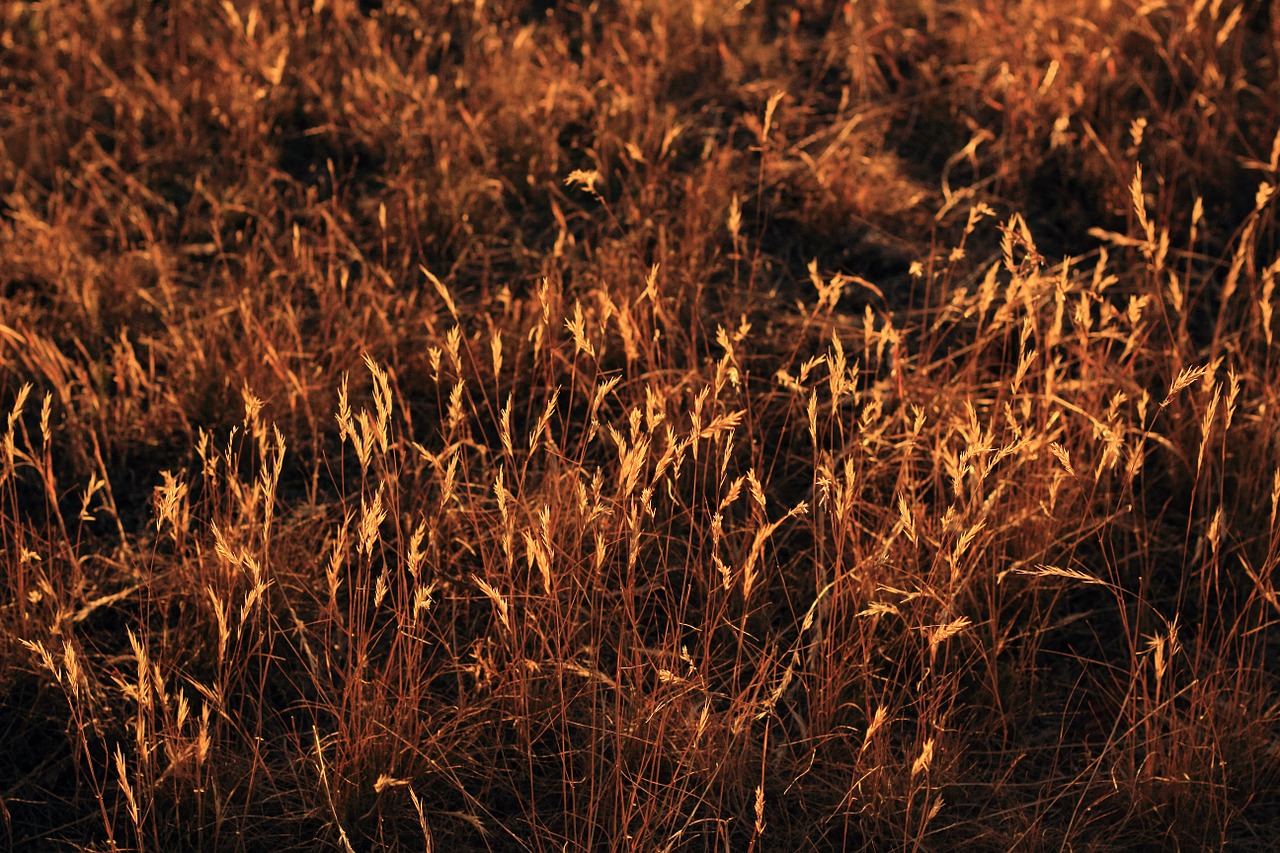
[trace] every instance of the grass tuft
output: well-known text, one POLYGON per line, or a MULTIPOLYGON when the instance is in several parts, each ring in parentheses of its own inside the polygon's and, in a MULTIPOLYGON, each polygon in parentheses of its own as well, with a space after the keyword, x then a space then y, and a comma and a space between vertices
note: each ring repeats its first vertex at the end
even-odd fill
POLYGON ((1278 634, 1280 362, 1273 353, 1280 167, 1280 7, 1260 0, 1138 0, 588 3, 224 0, 9 4, 0 14, 0 654, 0 847, 83 850, 1271 849, 1280 826, 1278 634))

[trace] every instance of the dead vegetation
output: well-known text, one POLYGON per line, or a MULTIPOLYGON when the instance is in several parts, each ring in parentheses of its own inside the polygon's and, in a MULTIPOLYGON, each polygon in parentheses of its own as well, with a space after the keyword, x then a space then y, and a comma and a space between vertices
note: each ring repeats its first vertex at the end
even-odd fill
POLYGON ((0 13, 0 562, 0 839, 13 850, 336 850, 1269 849, 1278 829, 1277 565, 1280 561, 1280 404, 1273 342, 1280 89, 1271 9, 1256 0, 590 2, 9 2, 0 13))

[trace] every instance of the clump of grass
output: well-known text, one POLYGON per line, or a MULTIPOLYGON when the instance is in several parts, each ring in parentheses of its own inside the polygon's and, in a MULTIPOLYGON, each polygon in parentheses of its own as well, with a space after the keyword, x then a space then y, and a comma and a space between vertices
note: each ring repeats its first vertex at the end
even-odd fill
POLYGON ((746 4, 410 4, 256 2, 7 7, 0 21, 8 102, 0 108, 0 411, 0 732, 0 818, 7 846, 82 849, 851 849, 1266 847, 1276 828, 1277 459, 1274 338, 1277 59, 1260 3, 746 4))

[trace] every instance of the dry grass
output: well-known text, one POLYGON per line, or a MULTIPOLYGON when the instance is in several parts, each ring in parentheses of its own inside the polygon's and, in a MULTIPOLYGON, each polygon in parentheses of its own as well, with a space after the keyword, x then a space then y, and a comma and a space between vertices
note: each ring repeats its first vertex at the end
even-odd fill
POLYGON ((0 17, 0 542, 0 845, 19 850, 338 850, 1269 849, 1280 827, 1278 360, 1274 353, 1280 105, 1273 9, 1258 0, 566 2, 8 2, 0 17))

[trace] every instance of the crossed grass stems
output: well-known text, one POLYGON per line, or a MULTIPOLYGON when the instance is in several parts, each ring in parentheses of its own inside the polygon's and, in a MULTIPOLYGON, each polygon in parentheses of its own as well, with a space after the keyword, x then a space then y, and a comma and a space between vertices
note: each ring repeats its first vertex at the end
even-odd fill
MULTIPOLYGON (((63 260, 50 306, 18 299, 2 329, 8 408, 0 482, 7 551, 3 671, 31 706, 4 708, 10 733, 64 732, 0 802, 11 843, 59 837, 86 850, 278 846, 700 849, 1038 847, 1265 842, 1277 758, 1271 652, 1280 472, 1273 454, 1273 196, 1280 137, 1242 164, 1228 157, 1226 95, 1250 48, 1243 6, 1200 3, 1138 12, 1115 42, 1120 72, 1091 62, 1102 28, 1078 27, 1044 63, 1027 33, 1071 25, 1070 5, 953 21, 952 35, 911 10, 839 11, 821 38, 785 16, 773 41, 753 45, 750 13, 629 11, 675 35, 642 53, 622 18, 581 28, 615 50, 573 53, 554 31, 502 29, 498 12, 453 13, 472 46, 452 61, 478 95, 436 95, 416 108, 461 116, 463 126, 433 144, 471 154, 451 173, 435 151, 431 188, 395 182, 422 164, 393 154, 404 131, 348 115, 334 125, 379 142, 390 192, 375 205, 343 193, 337 166, 291 176, 265 205, 307 205, 306 227, 248 226, 254 202, 205 190, 213 241, 183 243, 148 190, 129 184, 126 157, 145 178, 172 167, 95 141, 47 156, 93 160, 99 169, 61 187, 84 215, 11 177, 8 229, 27 275, 52 251, 63 260), (600 118, 584 167, 568 168, 549 131, 498 158, 528 116, 500 108, 513 61, 539 87, 564 132, 600 78, 639 98, 654 85, 641 71, 709 62, 694 34, 715 31, 731 57, 766 70, 736 107, 744 149, 707 134, 701 154, 680 148, 689 128, 649 99, 637 118, 600 118), (903 176, 875 111, 909 86, 883 58, 912 56, 920 39, 947 49, 946 98, 999 87, 995 114, 939 165, 939 191, 903 176), (1051 259, 1022 214, 996 212, 1001 193, 1061 149, 1114 205, 1087 252, 1051 259), (836 214, 910 227, 911 262, 889 283, 814 263, 781 287, 774 223, 792 217, 821 233, 836 214), (1141 96, 1151 65, 1172 75, 1194 66, 1200 100, 1224 109, 1199 118, 1189 105, 1107 127, 1098 117, 1141 96), (495 202, 512 189, 507 162, 526 163, 552 221, 542 249, 485 243, 519 224, 495 202), (1149 141, 1156 126, 1226 184, 1250 174, 1252 199, 1235 206, 1186 196, 1196 164, 1149 141), (851 51, 840 105, 804 86, 798 46, 851 51), (111 293, 135 268, 94 260, 82 232, 124 259, 150 254, 152 285, 111 293), (670 236, 645 230, 681 169, 691 170, 670 236), (179 275, 198 263, 211 267, 209 308, 182 306, 179 275), (485 271, 531 258, 541 266, 522 291, 485 271), (126 470, 146 459, 156 474, 143 507, 126 470), (1007 52, 982 61, 963 55, 975 32, 1007 52), (95 190, 163 236, 108 217, 95 190), (1116 101, 1090 103, 1089 73, 1116 101), (73 332, 39 324, 62 311, 73 332), (927 201, 934 225, 911 219, 927 201)), ((287 110, 291 84, 327 90, 339 64, 305 26, 277 26, 290 12, 224 9, 236 61, 265 75, 216 133, 251 164, 263 158, 248 119, 287 110)), ((347 96, 406 104, 394 31, 412 12, 362 22, 390 48, 344 77, 347 96)), ((85 75, 102 46, 65 60, 85 75)))

